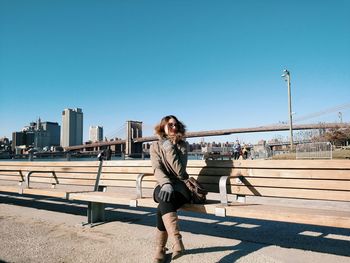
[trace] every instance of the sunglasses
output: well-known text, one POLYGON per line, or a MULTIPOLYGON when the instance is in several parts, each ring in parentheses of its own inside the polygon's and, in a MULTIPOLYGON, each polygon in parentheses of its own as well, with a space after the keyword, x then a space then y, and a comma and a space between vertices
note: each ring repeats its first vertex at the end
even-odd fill
POLYGON ((178 124, 176 123, 169 123, 167 124, 168 126, 169 127, 171 128, 178 127, 178 124))

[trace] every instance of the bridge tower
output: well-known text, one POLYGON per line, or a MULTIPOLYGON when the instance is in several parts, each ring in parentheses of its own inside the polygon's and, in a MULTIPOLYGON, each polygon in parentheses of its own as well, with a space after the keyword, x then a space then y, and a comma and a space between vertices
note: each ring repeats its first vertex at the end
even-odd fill
POLYGON ((132 157, 130 156, 140 157, 142 153, 142 143, 135 143, 134 144, 133 139, 142 137, 142 122, 138 121, 127 121, 126 124, 126 136, 125 155, 128 156, 132 157))

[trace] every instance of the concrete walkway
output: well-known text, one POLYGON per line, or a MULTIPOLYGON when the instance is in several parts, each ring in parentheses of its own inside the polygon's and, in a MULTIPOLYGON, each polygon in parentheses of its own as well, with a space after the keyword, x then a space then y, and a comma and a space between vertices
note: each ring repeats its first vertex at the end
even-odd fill
MULTIPOLYGON (((0 195, 0 262, 129 262, 152 262, 155 218, 155 209, 137 209, 120 206, 109 206, 107 214, 108 222, 91 228, 80 224, 85 221, 86 205, 81 203, 66 202, 41 197, 35 198, 29 197, 0 195)), ((196 262, 200 263, 227 262, 318 262, 350 262, 350 230, 304 225, 300 225, 254 220, 231 218, 221 218, 199 214, 180 212, 181 227, 187 254, 174 262, 196 262)), ((170 262, 170 250, 167 262, 170 262)))

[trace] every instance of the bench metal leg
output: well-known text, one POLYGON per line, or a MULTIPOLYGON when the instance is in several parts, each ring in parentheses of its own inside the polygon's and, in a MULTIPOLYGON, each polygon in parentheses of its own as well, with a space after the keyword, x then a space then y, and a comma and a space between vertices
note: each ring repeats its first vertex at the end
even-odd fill
POLYGON ((140 174, 137 176, 136 183, 136 194, 138 199, 141 199, 142 197, 142 183, 143 177, 146 175, 144 174, 140 174))
POLYGON ((219 217, 226 217, 226 211, 225 207, 216 207, 215 210, 215 215, 219 217))
POLYGON ((93 224, 99 222, 104 222, 105 220, 105 204, 103 203, 89 202, 88 205, 87 215, 88 217, 88 224, 93 224))
POLYGON ((236 195, 236 201, 240 203, 245 203, 246 201, 246 196, 244 195, 236 195))
POLYGON ((219 182, 220 199, 220 203, 223 205, 228 205, 228 200, 226 186, 228 178, 230 178, 230 176, 221 176, 219 182))

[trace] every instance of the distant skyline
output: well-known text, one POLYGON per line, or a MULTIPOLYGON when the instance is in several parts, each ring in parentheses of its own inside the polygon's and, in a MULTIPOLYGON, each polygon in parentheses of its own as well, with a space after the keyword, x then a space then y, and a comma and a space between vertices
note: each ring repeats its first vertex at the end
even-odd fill
MULTIPOLYGON (((350 107, 342 106, 350 104, 350 15, 350 0, 297 1, 281 2, 276 0, 220 1, 192 0, 166 1, 86 1, 2 0, 0 4, 0 136, 10 137, 13 131, 18 131, 39 117, 44 121, 58 122, 61 126, 61 111, 67 108, 82 108, 84 115, 84 141, 88 140, 89 126, 104 126, 104 135, 116 135, 127 120, 135 120, 144 122, 144 136, 152 135, 152 128, 164 115, 173 114, 185 123, 189 131, 194 131, 263 126, 288 120, 288 100, 286 82, 281 78, 284 68, 291 72, 292 104, 295 119, 305 119, 297 123, 339 122, 339 111, 344 122, 350 122, 350 107)), ((207 141, 233 141, 237 139, 251 142, 278 136, 274 133, 256 133, 204 138, 207 141)))

